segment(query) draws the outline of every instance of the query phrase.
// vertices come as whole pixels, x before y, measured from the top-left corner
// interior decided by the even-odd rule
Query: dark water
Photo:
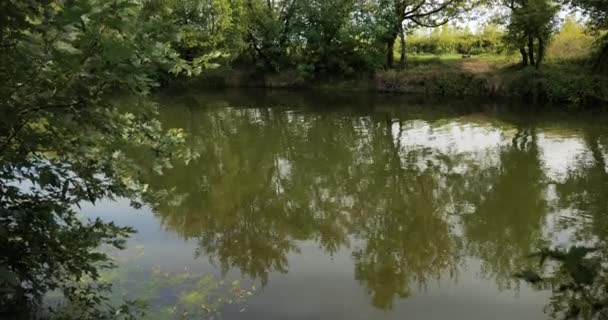
[[[149,187],[172,190],[173,199],[154,208],[135,212],[121,201],[85,210],[139,229],[128,251],[118,256],[120,268],[107,277],[135,297],[149,299],[157,309],[150,317],[200,318],[201,304],[213,299],[229,285],[210,290],[208,282],[240,280],[238,285],[253,294],[238,290],[239,303],[226,307],[217,303],[225,319],[546,319],[543,309],[551,294],[533,289],[512,276],[534,262],[527,256],[541,245],[569,245],[600,240],[608,234],[606,210],[608,203],[608,175],[607,171],[608,137],[604,117],[533,111],[531,107],[460,101],[428,103],[419,98],[379,97],[352,95],[338,97],[320,93],[240,92],[213,94],[178,93],[161,97],[164,126],[183,128],[189,135],[188,150],[201,156],[187,165],[178,165],[162,177],[150,176]]]

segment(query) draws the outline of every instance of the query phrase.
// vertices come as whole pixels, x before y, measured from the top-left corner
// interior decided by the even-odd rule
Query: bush
[[[594,45],[594,37],[587,32],[589,31],[572,17],[568,17],[559,33],[555,35],[547,51],[549,59],[573,59],[587,57],[591,55]]]
[[[421,67],[423,66],[404,71],[389,70],[376,75],[376,89],[385,92],[414,93],[427,94],[437,96],[483,96],[491,94],[487,90],[487,79],[483,76],[478,76],[463,72],[457,71],[446,72],[429,66]]]
[[[465,54],[494,54],[504,52],[506,46],[503,42],[503,32],[499,30],[497,26],[493,25],[489,25],[475,35],[468,30],[457,30],[447,24],[441,28],[435,29],[435,32],[429,34],[424,31],[415,32],[407,37],[406,51],[411,54],[448,54],[452,53]],[[396,50],[400,50],[399,44]]]
[[[578,106],[595,107],[608,104],[608,78],[597,76],[582,72],[583,68],[566,67],[550,69],[541,72],[531,67],[520,70],[514,70],[501,73],[476,75],[454,69],[447,71],[441,66],[427,65],[414,67],[403,71],[390,70],[376,74],[376,90],[388,92],[410,93],[456,97],[465,96],[488,97],[503,97],[509,99],[537,102],[560,103],[565,103]]]

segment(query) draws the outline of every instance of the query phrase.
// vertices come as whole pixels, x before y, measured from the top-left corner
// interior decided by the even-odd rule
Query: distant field
[[[446,71],[445,67],[458,69],[464,71],[477,74],[501,71],[509,71],[520,63],[520,57],[518,54],[504,55],[496,55],[488,54],[465,57],[460,54],[446,54],[442,55],[426,54],[407,55],[407,69],[417,68],[441,71]],[[544,68],[546,71],[559,70],[567,72],[584,73],[588,72],[580,66],[585,63],[586,59],[578,58],[552,57],[550,56],[545,59]],[[399,57],[394,57],[398,65]]]
[[[460,54],[447,54],[441,55],[425,54],[407,55],[407,68],[418,68],[451,67],[473,73],[485,73],[495,71],[518,63],[518,56],[514,55],[479,55],[468,57],[464,57]],[[399,61],[397,57],[395,61]]]

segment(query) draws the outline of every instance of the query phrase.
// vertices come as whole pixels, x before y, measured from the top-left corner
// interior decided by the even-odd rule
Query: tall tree
[[[508,28],[508,38],[512,44],[520,48],[524,65],[530,64],[536,66],[538,70],[542,65],[545,54],[547,43],[554,31],[556,23],[556,17],[559,7],[551,0],[505,0],[504,2],[511,10],[511,16]],[[526,45],[527,47],[527,56],[526,53]]]
[[[171,22],[176,26],[179,41],[175,44],[183,57],[189,60],[193,60],[200,55],[214,51],[220,51],[232,58],[239,54],[244,48],[242,32],[244,32],[242,2],[234,0],[156,0],[162,2],[170,11]]]
[[[379,0],[378,4],[380,20],[384,21],[384,32],[382,39],[386,46],[386,66],[390,68],[394,67],[394,45],[399,34],[404,32],[406,27],[438,27],[447,23],[454,18],[460,13],[464,11],[467,5],[471,3],[463,0]],[[405,40],[401,46],[405,48]]]
[[[580,9],[582,9],[590,19],[591,25],[595,31],[605,30],[608,29],[608,1],[602,0],[564,0],[565,2],[573,5]],[[608,35],[604,35],[602,39],[602,45],[594,65],[594,70],[599,73],[608,74]]]
[[[250,51],[255,62],[260,61],[265,69],[275,71],[290,63],[289,59],[290,53],[289,48],[292,43],[299,40],[293,30],[296,26],[301,0],[268,1],[258,0],[246,0],[246,18],[249,29],[246,36]]]

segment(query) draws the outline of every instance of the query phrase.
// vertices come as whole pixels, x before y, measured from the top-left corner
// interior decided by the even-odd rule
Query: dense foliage
[[[522,56],[522,62],[525,67],[529,64],[540,68],[545,57],[546,46],[555,30],[556,21],[556,17],[559,7],[551,0],[504,0],[505,5],[511,10],[510,20],[507,27],[508,33],[507,39],[510,44],[519,49]]]
[[[560,8],[573,5],[587,13],[590,19],[589,29],[599,30],[606,29],[604,5],[592,1],[546,0],[344,0],[319,1],[293,0],[145,0],[144,4],[146,15],[155,14],[156,18],[152,34],[173,34],[173,39],[163,39],[171,44],[185,61],[200,62],[195,60],[203,55],[214,58],[212,62],[239,69],[254,69],[267,73],[293,72],[296,77],[307,79],[332,76],[349,76],[394,66],[395,57],[399,57],[401,65],[405,67],[407,54],[439,54],[454,53],[466,55],[487,54],[503,54],[508,51],[520,51],[524,65],[536,65],[540,68],[560,24],[557,13]],[[459,23],[487,11],[488,4],[491,12],[506,13],[494,22],[483,23],[474,33]]]
[[[601,32],[608,29],[608,2],[601,0],[568,0],[566,1],[575,7],[584,11],[589,18],[591,23],[590,24],[596,32]],[[598,53],[594,67],[595,71],[604,74],[608,74],[608,35],[604,33],[603,37],[599,41],[601,48]]]
[[[594,38],[586,27],[574,19],[574,17],[567,17],[564,22],[561,29],[553,38],[550,45],[547,50],[547,55],[549,58],[565,60],[572,59],[578,59],[587,57],[593,51],[594,43]]]
[[[500,29],[498,25],[494,24],[485,25],[479,32],[473,33],[467,28],[460,30],[447,24],[439,28],[432,29],[430,33],[424,30],[420,30],[408,36],[407,41],[406,51],[411,54],[437,54],[435,55],[448,54],[477,55],[484,54],[504,54],[507,50],[507,46],[504,41],[504,31]]]
[[[158,41],[167,35],[149,31],[155,27],[157,15],[142,16],[142,6],[135,1],[126,0],[28,1],[2,1],[0,31],[0,177],[0,318],[24,318],[40,312],[44,296],[50,291],[59,291],[74,305],[82,307],[79,312],[73,311],[68,318],[87,319],[114,318],[128,310],[104,304],[103,291],[108,288],[94,285],[100,269],[111,266],[107,256],[96,250],[101,244],[121,248],[125,240],[134,230],[98,220],[85,220],[78,216],[76,208],[82,202],[94,202],[106,198],[126,197],[136,202],[147,190],[139,178],[145,169],[127,155],[136,148],[156,161],[155,168],[159,171],[169,165],[168,158],[178,150],[173,148],[183,139],[180,131],[161,132],[154,105],[146,101],[145,96],[154,84],[153,78],[159,69],[176,72],[186,68],[191,71],[200,67],[181,61],[168,42]],[[132,96],[128,104],[117,105],[106,96],[118,90],[125,92]]]

